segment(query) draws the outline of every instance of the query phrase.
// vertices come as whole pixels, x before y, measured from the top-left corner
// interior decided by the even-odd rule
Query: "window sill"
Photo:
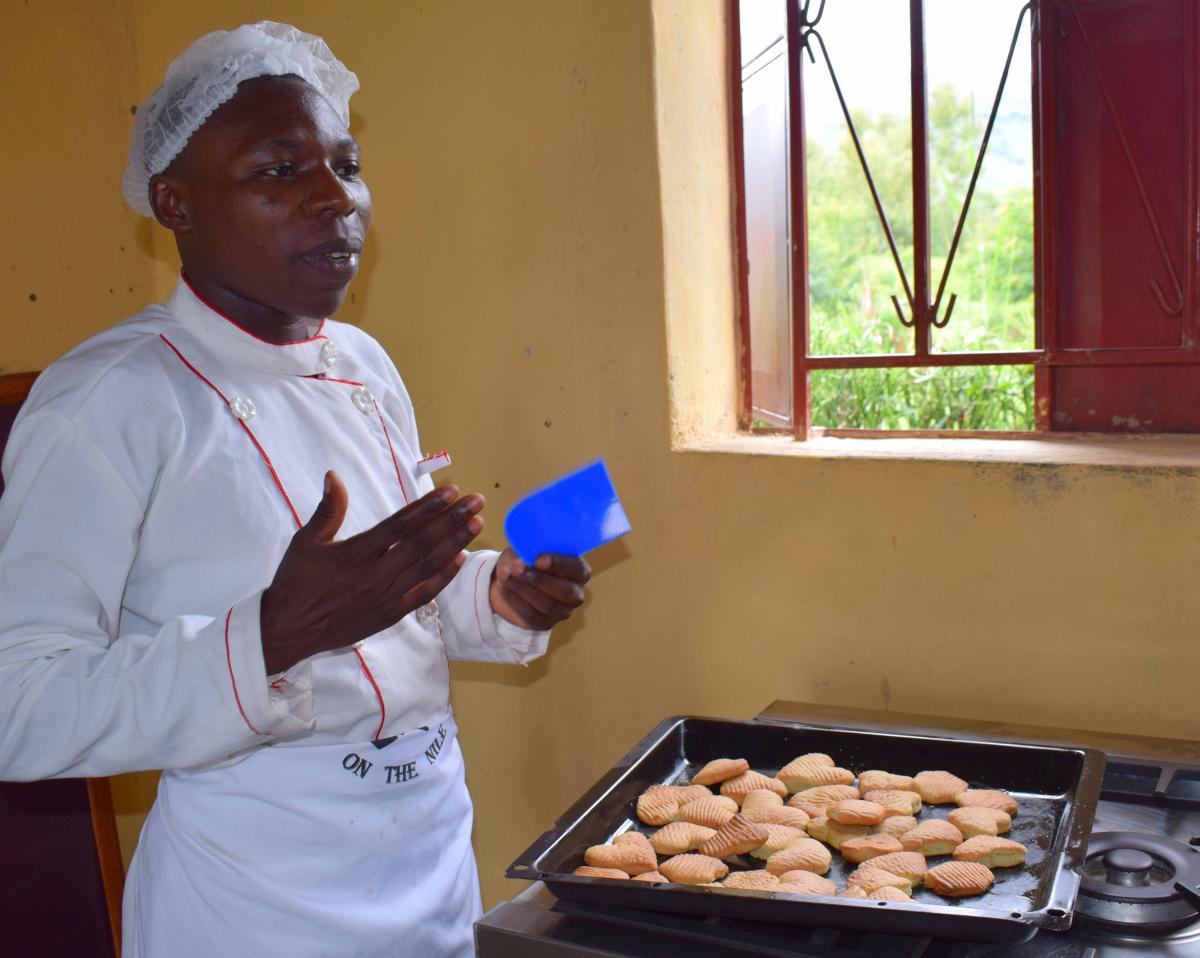
[[[1177,468],[1200,469],[1200,436],[1112,436],[1096,434],[1079,434],[1029,439],[943,438],[817,438],[802,442],[784,436],[762,435],[739,435],[690,440],[676,445],[675,451],[743,455],[784,456],[805,459],[858,459],[1099,466],[1134,469],[1151,468]]]

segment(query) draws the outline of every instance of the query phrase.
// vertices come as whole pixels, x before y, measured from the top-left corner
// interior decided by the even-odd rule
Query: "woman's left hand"
[[[569,617],[585,600],[584,587],[590,578],[591,569],[583,558],[561,555],[541,555],[533,567],[528,567],[510,547],[502,553],[493,571],[489,594],[492,610],[509,622],[525,629],[545,631]]]

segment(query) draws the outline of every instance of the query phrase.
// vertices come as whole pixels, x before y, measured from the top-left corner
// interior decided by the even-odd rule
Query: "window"
[[[734,140],[738,174],[743,425],[791,429],[799,437],[899,429],[963,433],[1200,431],[1200,323],[1197,312],[1197,204],[1200,4],[1187,0],[731,0]]]

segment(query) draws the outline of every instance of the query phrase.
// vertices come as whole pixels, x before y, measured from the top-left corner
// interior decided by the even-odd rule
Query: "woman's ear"
[[[154,175],[149,182],[149,199],[156,220],[163,226],[178,234],[190,232],[192,228],[187,202],[177,185],[161,175]]]

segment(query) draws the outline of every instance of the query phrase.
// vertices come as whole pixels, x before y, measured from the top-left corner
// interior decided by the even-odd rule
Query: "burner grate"
[[[1163,836],[1118,831],[1093,833],[1083,869],[1076,912],[1089,921],[1130,934],[1159,934],[1190,925],[1197,917],[1200,904],[1200,855],[1194,847]]]
[[[1158,804],[1181,809],[1200,810],[1200,771],[1192,766],[1142,760],[1126,756],[1110,757],[1105,770],[1100,798],[1117,801]]]

